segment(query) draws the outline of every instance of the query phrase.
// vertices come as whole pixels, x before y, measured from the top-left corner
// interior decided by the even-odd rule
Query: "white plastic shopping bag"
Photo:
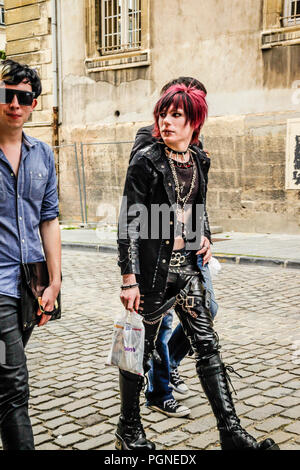
[[[111,365],[138,375],[144,375],[143,365],[144,345],[145,330],[142,316],[134,312],[131,313],[124,310],[115,320],[113,328],[113,334],[111,348],[107,358],[106,365]]]
[[[212,280],[213,279],[219,274],[219,273],[221,269],[221,265],[217,259],[213,257],[212,257],[208,263],[209,268]]]

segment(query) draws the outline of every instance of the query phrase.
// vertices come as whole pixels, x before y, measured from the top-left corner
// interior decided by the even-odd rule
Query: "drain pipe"
[[[59,177],[60,173],[59,168],[59,148],[58,150],[59,142],[59,122],[58,113],[59,115],[58,96],[59,85],[58,78],[58,53],[57,30],[57,0],[51,0],[51,23],[52,45],[52,61],[53,83],[53,98],[52,121],[52,146],[54,147],[54,151],[56,164],[56,169],[58,185],[58,196],[59,194],[60,184]]]

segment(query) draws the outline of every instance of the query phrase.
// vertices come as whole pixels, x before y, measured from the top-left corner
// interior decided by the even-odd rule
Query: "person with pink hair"
[[[144,373],[149,371],[151,358],[155,351],[155,343],[162,319],[170,309],[174,309],[194,352],[196,363],[196,371],[217,420],[222,450],[275,450],[280,449],[271,438],[258,442],[242,428],[236,413],[228,383],[228,369],[221,360],[218,336],[214,330],[210,308],[210,294],[204,287],[201,272],[197,267],[197,256],[203,249],[203,221],[205,210],[206,186],[200,162],[203,150],[193,144],[198,142],[199,133],[207,116],[207,104],[204,92],[192,86],[174,84],[164,92],[154,107],[154,143],[136,152],[130,162],[125,180],[124,193],[119,220],[118,237],[119,263],[123,280],[120,298],[125,308],[130,311],[137,311],[143,318],[145,328]],[[143,386],[143,377],[120,369],[119,375],[121,410],[116,433],[116,448],[120,450],[155,450],[155,444],[147,439],[140,417],[139,396]],[[212,255],[206,252],[206,259]]]

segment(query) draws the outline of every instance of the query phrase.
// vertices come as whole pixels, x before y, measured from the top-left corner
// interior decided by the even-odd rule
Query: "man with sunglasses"
[[[5,348],[0,361],[0,431],[4,450],[34,450],[34,443],[32,429],[28,411],[28,401],[29,395],[28,374],[24,349],[33,329],[23,332],[21,321],[22,303],[20,297],[20,280],[22,263],[33,263],[43,261],[45,256],[49,273],[50,282],[41,299],[40,319],[39,326],[44,325],[50,318],[49,312],[54,311],[54,305],[61,286],[61,255],[60,230],[58,220],[58,204],[54,158],[51,150],[47,144],[24,134],[23,127],[37,104],[37,99],[41,92],[41,81],[35,70],[11,60],[0,61],[0,339]]]

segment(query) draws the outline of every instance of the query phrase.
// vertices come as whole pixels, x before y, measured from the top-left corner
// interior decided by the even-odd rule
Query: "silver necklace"
[[[175,185],[176,199],[176,209],[177,219],[182,216],[183,216],[185,211],[185,207],[191,195],[194,188],[197,174],[195,162],[191,153],[191,159],[193,163],[193,173],[189,192],[184,196],[182,196],[181,191],[184,187],[180,188],[180,186],[176,170],[172,157],[172,150],[167,156],[169,161],[171,170]]]

